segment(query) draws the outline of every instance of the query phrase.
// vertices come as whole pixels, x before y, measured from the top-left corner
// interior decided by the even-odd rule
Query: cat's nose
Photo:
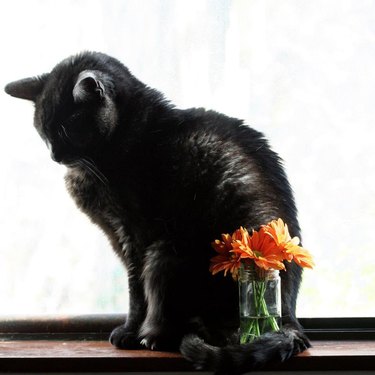
[[[62,161],[62,159],[61,155],[55,147],[53,147],[51,143],[47,140],[46,143],[48,148],[50,152],[51,159],[56,162],[58,162],[58,163]]]
[[[51,152],[50,154],[53,161],[58,162],[58,163],[61,162],[62,158],[61,160],[61,157],[57,156],[55,153]]]
[[[63,159],[63,156],[61,152],[55,150],[51,150],[50,154],[53,161],[58,162],[56,163],[61,163]]]

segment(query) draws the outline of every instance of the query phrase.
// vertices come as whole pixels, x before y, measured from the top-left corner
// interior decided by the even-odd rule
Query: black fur
[[[49,147],[54,160],[67,166],[66,185],[79,208],[104,230],[128,271],[130,295],[130,309],[127,321],[112,332],[110,342],[120,348],[137,348],[143,345],[151,349],[176,350],[181,347],[181,353],[199,368],[234,374],[261,367],[269,361],[283,361],[310,346],[295,317],[296,300],[301,277],[301,268],[293,263],[286,263],[287,271],[282,273],[282,308],[285,326],[282,332],[265,335],[252,344],[240,345],[231,343],[239,325],[237,285],[231,278],[208,273],[209,259],[215,254],[209,244],[222,233],[231,232],[242,225],[250,230],[279,217],[288,223],[292,236],[301,236],[292,192],[278,157],[270,148],[263,135],[247,126],[240,120],[202,109],[179,110],[167,102],[161,94],[140,82],[118,61],[101,53],[84,53],[62,61],[48,74],[11,83],[5,88],[9,95],[35,101],[35,126]]]

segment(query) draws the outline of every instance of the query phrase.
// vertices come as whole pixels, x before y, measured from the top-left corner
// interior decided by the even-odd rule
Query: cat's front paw
[[[141,331],[141,344],[147,348],[151,350],[172,351],[177,351],[179,347],[181,340],[181,335],[179,335],[177,330],[170,329],[166,329],[161,327],[143,327]]]
[[[141,344],[138,335],[138,333],[130,330],[124,325],[122,325],[115,328],[112,332],[109,339],[110,343],[116,347],[120,349],[137,349],[141,348]]]
[[[311,347],[311,343],[310,342],[306,335],[302,332],[297,330],[293,330],[292,333],[294,337],[294,342],[293,340],[294,345],[293,350],[294,350],[293,355],[296,355],[303,352]]]

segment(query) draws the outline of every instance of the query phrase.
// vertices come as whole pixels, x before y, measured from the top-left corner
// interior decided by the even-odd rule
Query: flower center
[[[254,255],[258,258],[262,257],[262,253],[256,250],[253,250]]]

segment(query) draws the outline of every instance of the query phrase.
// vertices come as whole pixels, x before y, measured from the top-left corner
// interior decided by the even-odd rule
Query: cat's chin
[[[86,164],[79,159],[75,158],[76,159],[71,158],[73,159],[66,159],[59,162],[57,163],[64,166],[68,168],[73,168],[84,167]]]
[[[59,164],[66,166],[68,168],[75,168],[80,166],[79,162],[77,161],[70,161],[68,162],[60,162]]]
[[[75,159],[57,159],[53,157],[51,158],[56,164],[63,165],[69,168],[73,168],[79,166],[79,160]]]

